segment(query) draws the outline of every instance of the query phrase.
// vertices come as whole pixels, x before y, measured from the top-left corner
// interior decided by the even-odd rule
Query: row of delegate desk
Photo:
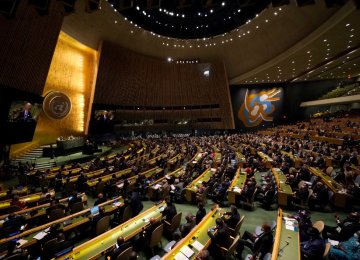
[[[39,218],[46,215],[46,210],[50,207],[50,203],[45,203],[47,204],[43,204],[36,206],[24,209],[16,212],[17,215],[22,216],[24,217],[26,221],[30,221],[36,218]],[[4,214],[0,216],[0,228],[5,221],[5,220],[9,215],[10,214]],[[66,207],[68,207],[68,198],[64,198],[59,200],[59,204],[60,203]],[[78,196],[81,196],[82,201],[84,205],[87,205],[87,197],[84,192]]]
[[[29,230],[27,230],[22,233],[6,238],[0,240],[0,244],[5,244],[13,240],[17,240],[21,244],[21,248],[27,248],[36,244],[40,240],[41,235],[45,235],[47,230],[51,225],[55,224],[59,224],[62,231],[66,233],[87,223],[91,222],[90,213],[90,207],[77,213],[69,215],[60,219],[42,225]],[[98,205],[100,206],[104,206],[106,215],[112,214],[121,207],[123,206],[122,198],[119,197],[111,200]]]

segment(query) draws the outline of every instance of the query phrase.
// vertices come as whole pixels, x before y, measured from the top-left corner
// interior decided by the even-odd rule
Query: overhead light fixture
[[[203,73],[204,76],[208,77],[210,74],[210,73],[209,69],[205,69]]]

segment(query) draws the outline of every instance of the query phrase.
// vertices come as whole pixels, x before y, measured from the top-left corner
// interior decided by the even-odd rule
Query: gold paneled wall
[[[64,93],[70,98],[72,105],[69,115],[63,119],[50,119],[43,112],[39,119],[33,141],[42,144],[47,144],[56,142],[56,138],[60,136],[67,136],[72,135],[76,136],[86,134],[90,116],[91,107],[93,100],[93,96],[95,85],[98,62],[98,51],[89,48],[61,31],[55,50],[43,92],[43,96],[52,91],[60,91]]]

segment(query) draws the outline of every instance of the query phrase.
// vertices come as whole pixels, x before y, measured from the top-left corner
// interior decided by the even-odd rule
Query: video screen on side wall
[[[33,123],[37,122],[37,121],[42,110],[42,104],[40,103],[31,102],[26,100],[16,100],[12,102],[11,103],[9,110],[7,122],[20,122]]]
[[[114,110],[95,110],[94,115],[96,121],[99,122],[107,122],[112,121],[114,120],[114,116],[115,112]]]

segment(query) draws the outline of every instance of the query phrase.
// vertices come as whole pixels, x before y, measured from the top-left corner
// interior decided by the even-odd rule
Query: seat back
[[[13,206],[8,207],[7,212],[10,213],[11,213],[22,210],[22,208],[16,205],[11,205]]]
[[[70,213],[72,214],[82,211],[84,209],[83,202],[77,202],[71,206],[71,208]]]
[[[164,227],[162,223],[161,225],[160,225],[152,232],[149,246],[152,247],[153,247],[161,242],[161,240],[163,232],[163,227]]]
[[[97,236],[103,233],[109,229],[110,218],[109,216],[105,216],[103,217],[97,222],[96,227],[96,234]]]
[[[122,222],[125,222],[131,218],[132,214],[132,210],[130,205],[128,205],[124,210],[122,218]]]
[[[234,255],[234,253],[240,240],[240,236],[238,233],[237,235],[230,246],[226,254],[226,257],[227,259]]]
[[[126,260],[130,259],[131,254],[133,250],[133,247],[129,247],[117,256],[116,260]]]
[[[313,227],[317,229],[319,232],[319,233],[323,233],[322,232],[324,228],[324,222],[320,220],[318,222],[317,220],[314,224],[313,222]]]
[[[329,253],[331,245],[330,243],[326,243],[324,252],[323,257],[324,260],[328,258]]]
[[[55,209],[50,212],[49,216],[49,220],[50,222],[64,217],[65,215],[64,210],[60,208],[59,209]]]
[[[175,231],[178,227],[179,228],[181,222],[182,212],[181,212],[177,214],[172,218],[171,223],[171,225],[169,229],[169,230],[171,233]]]
[[[236,225],[234,230],[234,234],[232,235],[236,236],[238,235],[244,220],[245,216],[242,216]]]

